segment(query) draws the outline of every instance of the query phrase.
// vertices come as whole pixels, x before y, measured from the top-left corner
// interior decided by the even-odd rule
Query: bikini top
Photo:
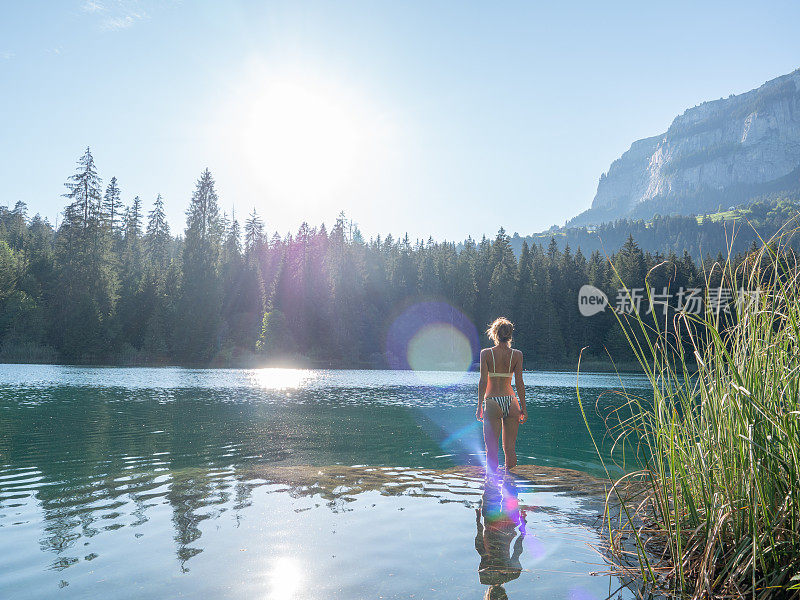
[[[496,372],[496,367],[495,359],[492,348],[489,349],[491,353],[493,362],[493,368],[495,372],[489,372],[487,376],[496,377],[508,377],[510,378],[513,374],[512,369],[511,371],[511,366],[513,362],[513,355],[514,349],[511,349],[511,355],[509,367],[509,372],[503,373]]]

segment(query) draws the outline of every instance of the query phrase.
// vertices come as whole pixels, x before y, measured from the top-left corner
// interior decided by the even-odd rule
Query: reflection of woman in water
[[[517,463],[515,444],[519,426],[527,420],[527,410],[525,402],[525,390],[522,374],[522,352],[511,348],[513,325],[508,319],[501,317],[493,322],[486,333],[496,345],[482,350],[480,357],[480,375],[476,418],[483,422],[484,438],[487,456],[487,476],[498,469],[498,445],[501,432],[506,469],[513,468]],[[513,376],[519,396],[518,401],[512,386]]]
[[[513,481],[508,481],[500,487],[493,481],[487,479],[480,509],[476,509],[476,522],[477,532],[475,540],[475,547],[481,558],[478,570],[481,584],[490,586],[485,594],[485,599],[504,599],[508,596],[502,585],[519,577],[522,569],[519,558],[523,550],[523,540],[525,536],[525,517],[524,510],[520,510],[516,487]]]

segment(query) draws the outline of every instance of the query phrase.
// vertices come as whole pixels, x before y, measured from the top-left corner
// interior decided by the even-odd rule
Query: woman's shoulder
[[[489,357],[492,351],[492,348],[488,347],[486,348],[482,348],[480,351],[480,358],[481,360],[488,359],[487,357]]]

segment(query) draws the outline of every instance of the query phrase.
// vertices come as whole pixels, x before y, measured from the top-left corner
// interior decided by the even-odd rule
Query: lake
[[[577,405],[575,372],[526,372],[530,419],[521,429],[516,451],[522,467],[504,482],[486,485],[480,470],[482,459],[480,424],[474,420],[477,373],[265,369],[257,370],[202,370],[175,368],[99,368],[39,365],[0,365],[0,598],[432,598],[505,598],[541,597],[580,600],[633,596],[616,577],[603,575],[598,516],[602,511],[596,478],[605,475]],[[642,376],[584,373],[579,380],[588,418],[606,460],[611,444],[601,418],[622,401],[613,391],[623,387],[646,396],[651,388]]]

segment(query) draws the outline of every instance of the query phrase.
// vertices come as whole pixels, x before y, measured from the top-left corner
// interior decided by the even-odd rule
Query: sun
[[[334,86],[302,80],[267,78],[248,93],[240,119],[241,149],[248,164],[249,171],[273,198],[313,204],[331,198],[354,180],[357,167],[366,150],[370,131],[353,102]]]
[[[258,56],[228,75],[224,85],[209,102],[209,115],[202,141],[221,188],[239,215],[257,210],[272,231],[285,232],[293,230],[303,221],[313,224],[330,223],[342,211],[369,219],[377,209],[376,198],[386,199],[396,191],[390,184],[402,170],[403,158],[408,155],[408,125],[396,106],[387,100],[373,82],[318,64],[271,63]]]

